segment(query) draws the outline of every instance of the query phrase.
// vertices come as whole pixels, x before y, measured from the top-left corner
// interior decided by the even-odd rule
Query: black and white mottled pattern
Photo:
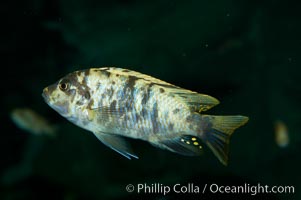
[[[121,136],[145,140],[158,147],[165,149],[184,155],[199,155],[202,148],[198,141],[203,140],[223,164],[227,164],[228,158],[228,154],[229,138],[235,129],[247,122],[248,118],[243,116],[212,116],[200,114],[200,112],[206,111],[220,102],[215,98],[178,87],[150,76],[126,69],[105,67],[106,68],[95,68],[73,72],[64,77],[54,84],[44,89],[43,96],[47,104],[64,117],[76,125],[94,133],[96,137],[109,147],[128,158],[132,157],[137,158],[132,152]]]

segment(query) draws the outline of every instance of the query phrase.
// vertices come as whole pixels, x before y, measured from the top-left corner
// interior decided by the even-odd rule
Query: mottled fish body
[[[138,158],[131,150],[124,137],[145,140],[158,147],[185,155],[200,155],[202,149],[201,142],[206,143],[223,164],[227,164],[228,158],[228,149],[230,137],[234,130],[247,122],[248,118],[243,116],[216,116],[199,114],[220,103],[218,100],[210,96],[190,91],[141,73],[125,69],[117,68],[107,68],[95,68],[73,72],[64,77],[54,84],[44,89],[43,96],[48,105],[70,121],[79,126],[94,133],[97,138],[112,149],[129,158],[134,157]]]

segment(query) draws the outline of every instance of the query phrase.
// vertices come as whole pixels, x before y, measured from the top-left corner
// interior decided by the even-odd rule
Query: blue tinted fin
[[[126,139],[120,136],[109,133],[97,132],[99,133],[94,133],[95,135],[101,142],[115,151],[129,159],[134,158],[138,159],[138,156],[135,155],[129,145],[125,140]]]

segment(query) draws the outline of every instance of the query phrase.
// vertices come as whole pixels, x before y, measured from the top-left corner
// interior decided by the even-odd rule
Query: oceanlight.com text
[[[295,194],[295,186],[283,186],[279,185],[275,186],[271,186],[263,184],[257,183],[259,184],[250,184],[246,183],[241,185],[223,185],[214,183],[201,185],[190,183],[182,184],[178,183],[173,185],[166,185],[159,183],[154,183],[150,184],[146,183],[139,183],[134,185],[129,183],[126,187],[126,191],[130,193],[134,192],[140,194],[161,194],[165,195],[171,193],[186,194],[203,194],[207,193],[218,194],[248,194],[253,196],[259,194]]]

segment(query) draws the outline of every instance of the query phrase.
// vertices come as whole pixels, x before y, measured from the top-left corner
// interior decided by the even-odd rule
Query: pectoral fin
[[[94,111],[96,111],[97,115],[100,119],[116,118],[120,118],[124,115],[126,111],[125,109],[121,107],[117,107],[116,104],[113,103],[109,106],[104,106],[92,108],[89,110]]]
[[[135,155],[128,144],[123,137],[116,135],[110,134],[112,133],[106,133],[100,132],[98,133],[94,133],[97,138],[103,143],[115,151],[129,159],[133,158],[131,157],[138,159],[138,156]]]
[[[200,144],[200,139],[194,136],[186,135],[182,135],[184,136],[174,138],[172,139],[164,140],[160,141],[154,145],[164,149],[166,149],[179,154],[187,156],[198,156],[202,154],[203,153],[202,148],[202,147]]]

